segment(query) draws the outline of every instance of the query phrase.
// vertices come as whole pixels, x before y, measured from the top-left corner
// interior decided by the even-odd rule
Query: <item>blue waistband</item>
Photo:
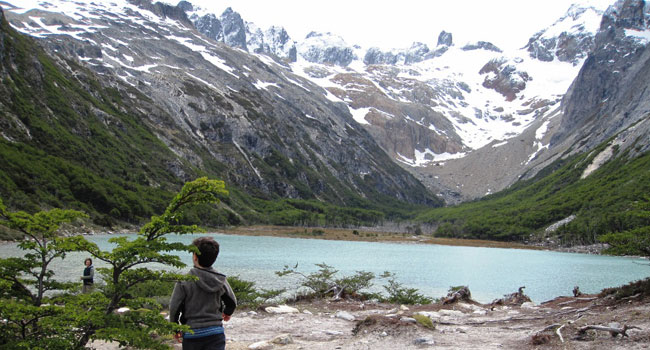
[[[224,328],[221,326],[210,326],[212,327],[208,327],[196,329],[192,329],[193,333],[184,333],[183,339],[193,339],[205,337],[218,334],[224,334]]]

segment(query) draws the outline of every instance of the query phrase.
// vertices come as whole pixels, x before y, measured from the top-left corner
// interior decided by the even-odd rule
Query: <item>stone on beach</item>
[[[291,307],[287,305],[280,305],[276,307],[268,307],[264,310],[268,313],[274,314],[295,313],[299,313],[299,310],[295,308]]]

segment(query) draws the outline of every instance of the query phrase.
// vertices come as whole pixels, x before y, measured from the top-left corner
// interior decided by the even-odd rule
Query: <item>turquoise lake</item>
[[[333,241],[328,240],[210,234],[221,244],[221,252],[214,268],[228,275],[238,275],[244,279],[256,282],[256,286],[262,288],[285,288],[295,291],[297,278],[275,276],[275,272],[282,270],[285,265],[298,266],[298,270],[308,273],[318,269],[314,264],[325,263],[339,270],[339,276],[350,275],[357,271],[369,271],[379,275],[385,271],[394,272],[398,281],[407,287],[416,288],[423,294],[433,297],[445,296],[450,286],[468,285],[475,300],[486,303],[515,291],[521,286],[526,286],[525,293],[538,303],[563,295],[569,295],[576,284],[584,293],[595,293],[605,288],[618,286],[650,276],[648,261],[643,259],[529,250],[446,246],[422,244]],[[64,260],[57,261],[53,267],[57,275],[76,280],[81,273],[86,254],[72,253]],[[115,235],[86,236],[103,249],[110,249],[109,239]],[[3,257],[21,254],[14,244],[0,245],[0,253]],[[191,242],[197,235],[180,236],[170,235],[169,240]],[[191,265],[191,256],[185,252],[179,252],[185,263]],[[381,279],[376,279],[374,291],[383,291]],[[95,261],[95,266],[102,266],[101,262]]]

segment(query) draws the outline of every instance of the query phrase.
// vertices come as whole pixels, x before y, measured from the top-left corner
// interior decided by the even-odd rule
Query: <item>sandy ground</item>
[[[269,313],[263,308],[254,311],[246,310],[237,311],[231,320],[225,324],[228,350],[261,349],[277,350],[320,349],[480,349],[650,349],[650,299],[631,298],[620,301],[588,295],[577,297],[561,297],[539,305],[525,304],[521,306],[494,306],[468,302],[460,302],[448,305],[434,304],[423,306],[402,306],[352,301],[320,301],[290,305],[297,313]],[[625,325],[639,327],[627,331],[627,337],[617,336],[613,338],[609,332],[599,330],[589,330],[580,337],[579,329],[587,325],[610,326],[621,328]],[[426,314],[433,322],[434,330],[412,321],[413,314]],[[119,348],[113,344],[95,343],[94,347],[99,350],[113,350]],[[174,349],[181,349],[180,344],[173,344]],[[543,332],[549,325],[554,327]],[[535,337],[540,344],[534,344]]]

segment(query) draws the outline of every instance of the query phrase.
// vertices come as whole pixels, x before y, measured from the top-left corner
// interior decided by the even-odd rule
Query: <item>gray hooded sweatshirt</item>
[[[170,302],[170,321],[187,325],[194,329],[203,328],[213,326],[222,326],[222,313],[228,315],[232,315],[236,307],[236,299],[234,293],[227,281],[226,276],[217,272],[211,268],[201,268],[193,267],[188,274],[199,277],[199,281],[185,281],[176,283]]]

